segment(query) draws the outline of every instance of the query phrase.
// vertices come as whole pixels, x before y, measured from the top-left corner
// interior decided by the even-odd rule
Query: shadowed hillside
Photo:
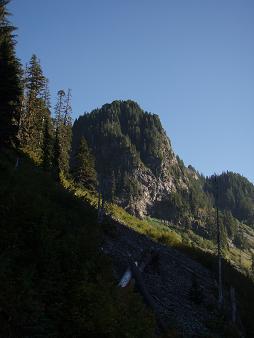
[[[101,252],[100,245],[102,238],[102,232],[97,223],[97,215],[95,210],[85,202],[77,198],[58,184],[46,173],[21,154],[6,151],[0,154],[0,258],[1,262],[0,275],[0,337],[129,337],[154,336],[154,323],[152,317],[141,303],[138,296],[132,292],[124,295],[116,287],[116,282],[112,277],[110,263]],[[122,313],[129,313],[123,317]]]

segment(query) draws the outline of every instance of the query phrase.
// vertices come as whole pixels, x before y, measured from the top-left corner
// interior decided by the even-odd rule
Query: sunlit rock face
[[[165,204],[171,193],[180,190],[188,190],[188,176],[184,167],[173,152],[170,141],[161,125],[158,115],[144,112],[137,103],[130,101],[115,101],[80,117],[73,125],[73,150],[74,152],[81,137],[85,137],[96,159],[96,167],[99,179],[107,197],[112,198],[118,204],[136,216],[143,217],[147,215],[154,215],[165,219]]]

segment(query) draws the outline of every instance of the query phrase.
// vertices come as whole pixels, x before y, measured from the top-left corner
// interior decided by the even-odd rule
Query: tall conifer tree
[[[53,146],[54,142],[53,135],[53,123],[50,110],[51,106],[50,99],[50,95],[48,83],[48,79],[45,79],[45,84],[43,94],[43,99],[46,110],[45,109],[45,114],[43,128],[43,135],[42,156],[42,163],[45,170],[49,170],[52,168],[53,162]]]
[[[52,166],[53,156],[53,138],[52,121],[50,117],[50,115],[49,114],[45,121],[44,125],[43,136],[43,153],[42,158],[43,168],[46,170],[50,170]]]
[[[21,76],[21,65],[15,54],[15,46],[16,42],[13,33],[16,28],[11,25],[8,20],[9,14],[6,7],[10,0],[0,0],[0,147],[4,146],[17,145],[18,141],[17,137],[18,133],[20,118],[21,97],[22,93]]]
[[[62,169],[61,162],[61,133],[63,122],[63,101],[65,94],[64,90],[59,90],[57,96],[57,102],[55,107],[54,128],[55,134],[54,138],[53,159],[53,167],[55,175],[58,181],[60,177],[60,173]]]
[[[69,172],[69,167],[70,155],[72,136],[72,120],[71,113],[72,115],[71,98],[71,91],[72,90],[68,89],[67,96],[66,94],[64,105],[63,125],[62,134],[62,164],[63,172],[66,174],[70,173]]]
[[[36,55],[32,55],[28,67],[27,67],[24,81],[25,85],[25,91],[24,106],[21,126],[22,130],[21,135],[22,145],[28,148],[36,154],[40,158],[42,157],[43,139],[44,124],[48,116],[49,112],[49,100],[47,88],[47,80],[43,74],[41,66],[39,61]]]
[[[81,184],[91,190],[95,188],[97,183],[95,165],[95,160],[88,146],[87,142],[83,136],[80,140],[79,146],[77,151],[74,157],[74,161],[73,165],[72,174],[76,182]]]
[[[65,175],[69,175],[69,167],[70,153],[72,134],[72,122],[71,115],[72,111],[71,104],[71,93],[69,89],[67,94],[67,96],[63,90],[59,90],[58,93],[57,103],[55,109],[55,120],[54,118],[55,126],[55,139],[54,162],[56,167],[56,171],[60,173],[61,171]],[[58,156],[58,158],[55,157]]]

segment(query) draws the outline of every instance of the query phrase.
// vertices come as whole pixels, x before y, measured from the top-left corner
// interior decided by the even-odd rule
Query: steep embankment
[[[155,312],[165,326],[172,330],[174,328],[182,337],[200,337],[204,336],[213,337],[252,337],[254,332],[252,317],[254,291],[253,282],[235,270],[224,260],[223,265],[223,290],[224,300],[223,309],[219,312],[217,303],[218,291],[216,279],[217,271],[217,258],[194,248],[185,248],[178,245],[177,249],[152,240],[148,237],[135,231],[125,224],[108,218],[111,229],[105,237],[103,251],[113,259],[115,277],[120,280],[126,270],[130,266],[130,262],[136,262],[140,268],[151,252],[153,259],[149,261],[142,273],[143,284],[153,301]],[[234,286],[236,294],[236,323],[232,324],[232,300],[230,290]]]
[[[111,265],[108,260],[101,252],[100,247],[102,232],[97,223],[97,213],[89,204],[76,197],[53,180],[50,174],[37,167],[27,158],[21,154],[1,150],[0,159],[0,324],[0,337],[127,337],[154,337],[154,320],[140,300],[133,292],[123,295],[116,287],[116,282],[112,277]],[[16,168],[17,157],[20,159]],[[129,314],[123,317],[123,313]]]
[[[216,281],[210,271],[206,269],[177,250],[153,241],[147,237],[137,233],[126,226],[116,222],[116,231],[113,237],[107,237],[103,246],[103,251],[112,257],[115,267],[115,272],[116,276],[119,280],[129,265],[130,260],[136,261],[140,265],[148,253],[152,251],[156,258],[153,262],[146,266],[145,270],[142,274],[145,286],[152,297],[155,305],[156,312],[166,326],[170,328],[175,327],[179,332],[183,332],[185,337],[189,337],[215,333],[209,326],[209,323],[218,321],[219,314],[216,310]],[[217,327],[218,332],[222,333],[222,327]]]

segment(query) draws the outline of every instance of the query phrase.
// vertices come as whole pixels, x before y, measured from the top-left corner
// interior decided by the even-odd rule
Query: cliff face
[[[162,218],[165,217],[164,212],[160,207],[160,204],[167,201],[171,193],[175,193],[178,189],[187,190],[187,177],[181,172],[176,158],[168,142],[166,142],[160,147],[165,155],[158,168],[157,174],[150,169],[141,165],[133,170],[132,176],[136,182],[137,180],[140,190],[138,196],[129,201],[128,210],[135,214],[142,217],[148,214],[153,216],[156,208],[156,215]],[[165,136],[165,142],[166,140],[166,134]]]
[[[143,217],[148,214],[153,215],[155,211],[157,216],[163,216],[163,211],[160,205],[163,205],[163,201],[168,200],[170,194],[179,190],[184,191],[188,191],[188,178],[185,171],[173,151],[169,139],[162,127],[158,116],[145,112],[134,101],[115,101],[113,102],[82,116],[74,122],[73,131],[73,150],[74,152],[82,135],[85,137],[96,159],[96,168],[104,189],[108,198],[113,198],[115,202],[124,207],[130,212],[140,217]]]

